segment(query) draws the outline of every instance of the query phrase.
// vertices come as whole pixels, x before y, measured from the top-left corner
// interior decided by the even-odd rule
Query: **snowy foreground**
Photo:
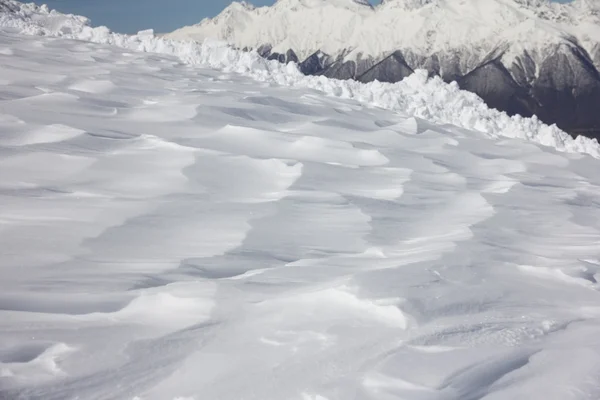
[[[599,159],[562,147],[560,151],[528,141],[431,122],[346,99],[325,96],[318,90],[258,81],[237,73],[188,65],[171,56],[130,51],[117,46],[58,38],[19,35],[14,29],[0,31],[0,399],[355,400],[600,399],[600,192]],[[594,155],[594,142],[578,142]],[[499,123],[490,117],[481,119],[484,127]],[[518,122],[552,131],[536,122]]]

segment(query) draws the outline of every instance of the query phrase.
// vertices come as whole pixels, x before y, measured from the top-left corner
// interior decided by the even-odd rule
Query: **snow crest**
[[[391,110],[431,121],[440,124],[450,124],[458,127],[485,133],[492,137],[505,137],[523,139],[562,151],[588,154],[600,159],[600,147],[597,140],[581,136],[574,139],[554,125],[546,125],[536,118],[510,117],[506,113],[490,108],[476,95],[459,89],[455,83],[447,84],[437,77],[428,78],[426,71],[420,70],[397,84],[374,82],[365,84],[354,81],[344,81],[318,76],[304,76],[294,63],[283,65],[276,61],[265,60],[256,53],[239,51],[220,41],[206,40],[202,43],[174,40],[155,36],[152,31],[143,31],[134,36],[111,32],[107,27],[92,27],[86,17],[59,13],[46,7],[20,3],[12,0],[1,0],[0,5],[0,29],[9,30],[22,34],[46,36],[88,41],[95,43],[113,45],[136,51],[158,53],[177,57],[184,63],[239,73],[263,82],[294,87],[315,89],[331,96],[356,100],[367,105]]]

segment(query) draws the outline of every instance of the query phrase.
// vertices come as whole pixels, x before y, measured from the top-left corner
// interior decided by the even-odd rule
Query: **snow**
[[[257,48],[262,45],[271,45],[274,52],[284,54],[291,48],[302,61],[320,49],[334,59],[355,60],[369,56],[379,61],[398,49],[424,57],[437,53],[441,60],[454,58],[458,51],[462,55],[461,72],[463,76],[477,66],[492,52],[510,45],[501,58],[508,69],[525,49],[538,66],[560,44],[573,47],[573,43],[580,43],[590,54],[594,45],[600,42],[600,13],[597,1],[578,0],[565,4],[554,3],[549,0],[525,1],[521,0],[387,0],[374,8],[366,2],[309,0],[278,0],[273,6],[255,8],[235,2],[214,19],[206,19],[195,25],[181,28],[167,35],[171,39],[204,41],[207,37],[223,40],[239,48]]]
[[[118,46],[126,49],[175,56],[187,64],[220,69],[227,72],[236,72],[263,82],[294,87],[315,89],[328,95],[341,98],[357,100],[371,107],[378,107],[400,112],[441,124],[448,124],[485,133],[492,137],[507,137],[524,139],[569,152],[581,152],[600,158],[600,147],[597,140],[580,136],[575,140],[554,125],[550,126],[544,124],[536,118],[510,117],[503,112],[490,108],[478,97],[472,93],[460,90],[456,84],[447,84],[437,77],[428,79],[426,71],[420,70],[401,82],[394,84],[376,82],[365,84],[353,81],[343,81],[322,77],[304,76],[293,63],[282,65],[275,61],[267,61],[254,52],[240,52],[221,42],[208,39],[201,43],[173,40],[155,36],[152,31],[144,31],[132,36],[110,32],[106,27],[89,27],[87,18],[70,15],[64,15],[33,4],[24,4],[9,0],[2,0],[17,11],[0,14],[0,26],[27,34],[74,39]],[[236,4],[232,8],[254,8],[244,4]],[[346,1],[356,6],[353,1]]]
[[[411,399],[599,399],[600,343],[600,259],[600,182],[597,157],[597,142],[565,140],[559,131],[533,120],[512,119],[489,110],[473,96],[419,74],[397,85],[362,85],[301,76],[294,67],[265,62],[253,53],[240,53],[218,43],[186,44],[156,38],[148,32],[132,38],[85,26],[84,20],[10,2],[0,3],[20,11],[0,13],[0,297],[0,399],[104,399],[151,400],[258,399],[262,400]],[[450,110],[470,109],[451,125]],[[470,123],[483,127],[478,131],[466,129]]]

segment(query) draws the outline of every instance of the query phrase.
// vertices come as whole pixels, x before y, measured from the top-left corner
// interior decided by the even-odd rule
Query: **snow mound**
[[[253,78],[259,81],[294,87],[315,89],[331,96],[356,100],[369,106],[379,107],[421,118],[440,124],[449,124],[470,130],[486,133],[491,137],[507,137],[527,140],[543,145],[553,147],[560,151],[585,153],[600,159],[600,147],[597,140],[580,136],[574,139],[554,125],[548,126],[536,118],[510,117],[506,113],[490,108],[476,95],[462,90],[455,84],[447,84],[437,77],[427,78],[427,71],[421,70],[400,82],[394,84],[375,82],[365,84],[354,81],[342,81],[319,76],[304,76],[293,62],[284,66],[276,61],[265,60],[256,53],[239,51],[221,41],[207,40],[201,43],[174,40],[155,36],[152,31],[144,31],[134,35],[127,35],[111,32],[107,27],[91,27],[87,18],[59,13],[46,7],[20,3],[12,0],[1,0],[0,5],[0,29],[11,30],[22,34],[46,36],[88,41],[95,43],[113,45],[136,51],[158,53],[177,57],[184,63],[219,69],[228,72],[236,72]],[[358,2],[346,1],[348,6],[363,7]],[[232,7],[250,7],[238,4]]]
[[[0,399],[254,400],[519,399],[599,399],[600,343],[600,178],[597,159],[518,140],[490,140],[488,134],[443,125],[340,97],[371,96],[395,109],[447,117],[441,103],[456,111],[455,101],[471,101],[452,88],[418,74],[397,86],[353,86],[329,80],[306,80],[297,73],[215,44],[190,47],[189,59],[261,76],[262,82],[234,72],[183,64],[175,57],[83,41],[17,34],[28,15],[12,18],[13,28],[0,29],[0,355]],[[184,45],[156,40],[149,31],[132,38],[78,27],[78,18],[54,14],[51,26],[42,13],[35,31],[43,34],[67,26],[59,36],[103,35],[124,45],[184,53]],[[303,86],[319,84],[339,97],[329,96]],[[290,80],[297,88],[275,84],[275,79]]]

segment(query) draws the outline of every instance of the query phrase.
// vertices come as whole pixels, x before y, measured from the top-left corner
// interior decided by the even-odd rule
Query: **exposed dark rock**
[[[358,59],[356,63],[356,75],[359,76],[363,75],[365,73],[370,69],[376,64],[375,60],[371,57],[362,58],[362,54]]]
[[[299,64],[299,68],[302,73],[306,75],[319,75],[325,70],[326,66],[326,62],[328,58],[325,54],[320,51],[317,51],[310,56]]]
[[[595,137],[600,137],[600,74],[586,54],[575,48],[563,47],[544,61],[540,67],[539,77],[533,87],[534,96],[540,101],[542,106],[537,110],[537,115],[544,121],[556,122],[558,126],[570,132],[581,133],[585,132]]]
[[[322,74],[330,78],[343,79],[356,79],[356,63],[353,61],[347,61],[339,60],[329,65]]]
[[[511,74],[514,79],[516,83],[522,87],[528,87],[532,85],[536,78],[536,65],[529,53],[525,51],[522,56],[516,59],[513,63],[510,69]]]
[[[281,63],[286,63],[286,59],[284,54],[279,54],[281,53],[273,52],[275,53],[271,53],[267,58],[269,60],[276,60],[280,62]]]
[[[270,55],[272,50],[272,46],[267,44],[268,45],[260,45],[262,46],[258,47],[257,52],[260,56],[264,58],[268,58]]]
[[[438,56],[434,54],[434,55],[425,59],[422,65],[428,71],[430,76],[440,76],[441,74],[440,62]]]
[[[293,50],[292,51],[291,49],[286,52],[286,63],[292,62],[297,63],[298,63],[299,60],[296,54]]]
[[[272,52],[272,46],[268,45],[261,45],[257,50],[257,52],[260,56],[269,60],[276,60],[282,63],[294,62],[298,64],[299,60],[295,52],[291,48],[284,54],[279,53],[275,52]]]
[[[389,83],[397,82],[412,74],[414,70],[408,66],[402,54],[400,51],[396,51],[391,55],[384,59],[360,76],[358,80],[362,82],[368,82],[376,80],[383,82],[391,82]]]
[[[562,129],[574,135],[579,134],[600,138],[600,74],[596,66],[600,64],[600,45],[593,48],[589,54],[574,41],[557,47],[539,66],[528,52],[516,57],[511,66],[506,66],[500,61],[505,48],[498,48],[489,53],[477,67],[469,71],[465,71],[466,60],[462,59],[460,51],[435,54],[425,56],[399,50],[381,60],[358,56],[355,61],[347,60],[344,53],[335,60],[319,50],[298,64],[300,69],[306,75],[324,75],[331,78],[344,79],[355,79],[365,83],[376,80],[383,82],[397,82],[409,75],[417,68],[426,69],[431,76],[437,75],[447,82],[457,81],[461,88],[477,94],[491,107],[504,111],[511,115],[518,114],[528,117],[535,114],[543,121],[549,124],[555,123]],[[293,50],[288,50],[286,54],[272,53],[269,45],[259,47],[258,52],[264,57],[286,63],[299,60]]]
[[[493,60],[477,68],[457,81],[460,87],[465,90],[475,93],[485,100],[487,105],[493,108],[504,111],[511,115],[518,114],[527,117],[532,116],[535,108],[535,102],[526,89],[518,85],[512,77],[509,71],[498,60]]]

